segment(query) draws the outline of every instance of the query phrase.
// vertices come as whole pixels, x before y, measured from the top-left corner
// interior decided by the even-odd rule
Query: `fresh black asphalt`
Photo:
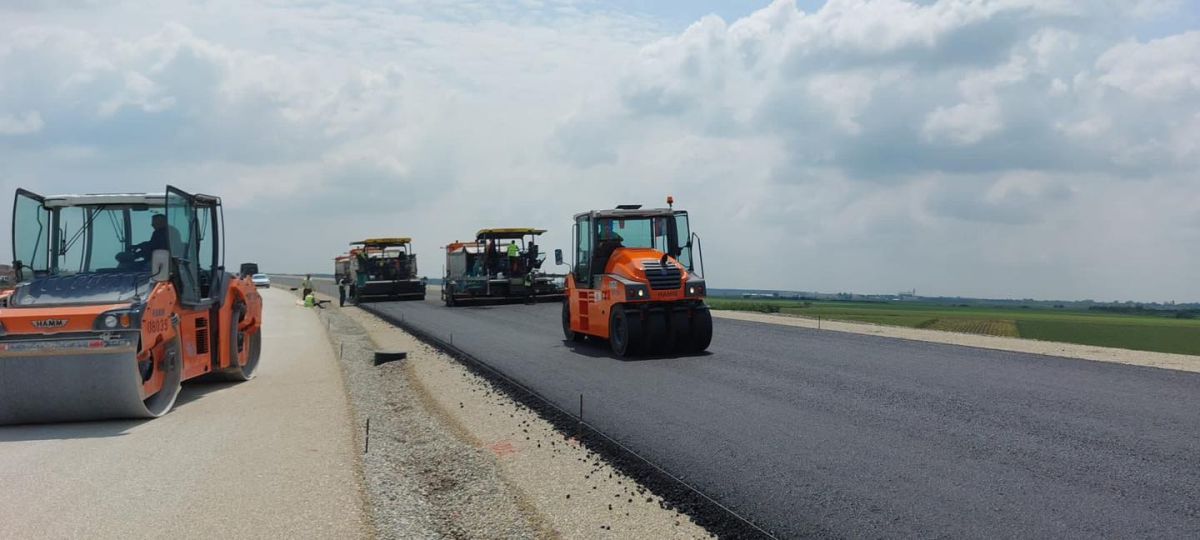
[[[719,319],[708,355],[621,361],[610,356],[605,343],[579,345],[562,340],[559,304],[443,308],[432,295],[429,301],[372,304],[423,331],[437,335],[571,411],[583,394],[588,422],[780,537],[1171,537],[1200,538],[1200,374]]]

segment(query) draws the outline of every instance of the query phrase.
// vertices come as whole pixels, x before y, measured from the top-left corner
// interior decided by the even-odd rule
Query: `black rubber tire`
[[[457,303],[454,297],[453,287],[447,287],[443,292],[444,298],[444,302],[446,307],[456,307]]]
[[[587,338],[584,334],[573,331],[570,325],[570,311],[569,300],[565,299],[562,303],[562,325],[564,337],[567,340],[577,342],[582,342]]]
[[[707,308],[695,310],[692,317],[689,348],[689,352],[696,353],[705,351],[711,343],[712,335],[712,319],[711,312]]]
[[[685,353],[690,351],[691,336],[690,329],[690,320],[688,312],[680,310],[668,313],[669,350],[672,353]]]
[[[641,320],[632,320],[622,305],[615,305],[610,315],[610,346],[615,355],[622,357],[629,357],[638,355],[643,353],[646,342],[643,334]]]
[[[659,355],[670,352],[674,352],[671,347],[671,337],[669,334],[669,328],[668,313],[650,313],[646,322],[645,347],[646,351],[653,355]]]

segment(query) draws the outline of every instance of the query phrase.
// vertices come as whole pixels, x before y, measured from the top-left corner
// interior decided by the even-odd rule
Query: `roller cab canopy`
[[[404,246],[411,243],[411,238],[407,237],[393,237],[391,238],[372,238],[354,242],[351,242],[350,245],[360,245],[367,248],[382,248],[400,246]]]
[[[74,194],[52,195],[43,197],[44,206],[49,209],[88,206],[119,206],[157,208],[165,208],[167,200],[167,193],[121,193],[99,194]],[[206,206],[221,203],[220,197],[202,194],[190,194],[191,199],[199,205]]]
[[[595,219],[641,219],[659,217],[670,217],[681,214],[685,214],[687,212],[668,208],[643,209],[639,207],[635,208],[634,205],[623,205],[615,209],[595,210],[588,212],[577,214],[574,216],[577,222],[581,217],[590,216]]]
[[[491,228],[487,229],[482,229],[477,232],[476,238],[481,240],[496,239],[519,239],[528,236],[537,236],[545,233],[547,230],[531,228]]]

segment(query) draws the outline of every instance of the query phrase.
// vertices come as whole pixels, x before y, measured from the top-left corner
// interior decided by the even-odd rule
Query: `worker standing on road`
[[[499,264],[498,260],[497,247],[494,239],[489,239],[487,242],[484,254],[484,263],[485,271],[488,273],[489,277],[494,274],[499,273]]]
[[[509,275],[515,275],[517,271],[518,261],[520,253],[519,254],[519,249],[514,240],[510,242],[507,248],[507,254],[509,262]]]
[[[302,298],[307,298],[313,291],[313,287],[311,277],[311,275],[306,275],[305,279],[303,280],[301,285],[302,291]]]
[[[347,288],[351,282],[347,276],[343,275],[338,281],[339,303],[339,307],[344,307],[347,294]]]

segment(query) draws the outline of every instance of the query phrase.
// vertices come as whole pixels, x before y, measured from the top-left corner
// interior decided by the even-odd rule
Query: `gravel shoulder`
[[[356,426],[357,453],[362,455],[364,479],[371,518],[379,538],[553,538],[553,534],[496,471],[493,459],[478,448],[463,441],[455,426],[449,425],[440,412],[428,408],[425,392],[412,383],[406,361],[373,366],[373,353],[378,347],[362,327],[346,314],[347,310],[332,308],[317,311],[327,327],[346,380]],[[407,348],[411,359],[421,355],[419,348]]]
[[[1200,373],[1200,356],[1111,348],[1017,338],[958,333],[945,331],[909,328],[840,321],[820,320],[797,316],[721,310],[713,310],[714,316],[729,319],[796,327],[824,330],[974,347],[990,349],[1124,364]]]

